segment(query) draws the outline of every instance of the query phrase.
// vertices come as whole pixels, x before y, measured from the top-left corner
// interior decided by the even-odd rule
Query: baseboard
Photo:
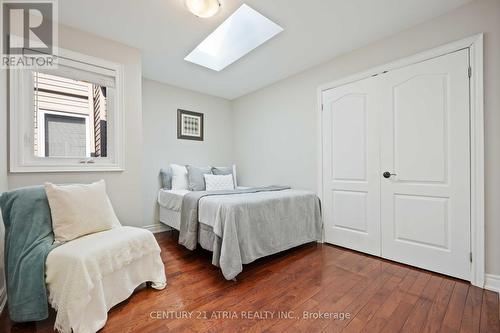
[[[4,286],[0,291],[0,314],[2,313],[5,307],[7,299],[6,287]]]
[[[143,228],[148,230],[152,232],[153,233],[158,233],[163,232],[170,231],[173,229],[163,224],[154,224],[152,225],[144,226]]]
[[[499,293],[499,299],[500,297],[500,277],[499,275],[487,274],[485,276],[485,284],[484,288]]]

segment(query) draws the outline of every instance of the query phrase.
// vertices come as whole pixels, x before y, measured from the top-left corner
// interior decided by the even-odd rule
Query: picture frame
[[[179,139],[200,141],[204,141],[204,114],[196,112],[181,109],[177,109],[177,138]]]

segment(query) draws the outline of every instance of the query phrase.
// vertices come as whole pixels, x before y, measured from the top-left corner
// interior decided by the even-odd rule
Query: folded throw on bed
[[[15,322],[39,321],[48,318],[48,301],[45,282],[45,263],[48,253],[55,247],[52,226],[50,209],[44,188],[40,186],[36,187],[23,188],[2,194],[0,198],[0,206],[5,227],[5,271],[7,286],[9,317]]]
[[[223,191],[196,191],[190,192],[184,196],[181,209],[181,223],[179,233],[179,244],[184,245],[187,249],[192,250],[196,248],[198,240],[198,203],[201,198],[208,196],[228,195],[237,194],[242,194],[275,191],[280,191],[290,189],[290,187],[282,186],[269,186],[267,187],[260,187],[243,189],[239,189]]]

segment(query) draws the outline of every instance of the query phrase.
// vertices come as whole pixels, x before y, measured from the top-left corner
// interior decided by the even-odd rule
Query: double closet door
[[[470,280],[470,180],[469,57],[468,50],[462,50],[325,91],[322,96],[323,207],[325,226],[325,241],[330,243],[463,279]]]

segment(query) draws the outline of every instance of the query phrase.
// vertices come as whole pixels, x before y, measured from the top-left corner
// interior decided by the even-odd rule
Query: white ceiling
[[[143,56],[143,73],[145,77],[173,85],[229,99],[236,98],[362,46],[443,14],[473,0],[246,0],[220,0],[223,8],[214,18],[201,19],[192,15],[185,9],[183,0],[61,0],[59,4],[60,21],[64,24],[139,48]],[[284,32],[220,72],[215,72],[183,60],[197,45],[242,4],[246,3],[284,28]]]

